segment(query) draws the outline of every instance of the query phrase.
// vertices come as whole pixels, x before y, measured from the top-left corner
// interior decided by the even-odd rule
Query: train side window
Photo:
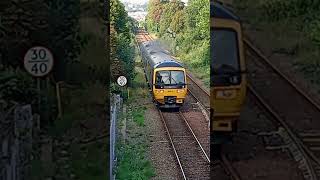
[[[235,30],[228,28],[212,28],[211,31],[211,62],[211,85],[217,86],[234,85],[241,83],[241,76],[239,48],[238,46],[239,44],[237,32]]]

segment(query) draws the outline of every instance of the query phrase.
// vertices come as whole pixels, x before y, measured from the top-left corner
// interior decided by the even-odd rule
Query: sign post
[[[30,48],[27,52],[24,57],[24,66],[27,72],[34,77],[37,78],[37,86],[39,95],[38,98],[39,114],[41,111],[41,82],[40,78],[45,76],[49,74],[53,68],[54,63],[54,59],[52,54],[51,52],[48,48],[40,46],[37,46]],[[48,108],[45,109],[48,110]]]
[[[124,76],[119,76],[117,80],[118,85],[121,85],[119,86],[124,87],[127,83],[127,78]],[[123,94],[123,91],[122,92]]]
[[[50,73],[53,67],[54,61],[52,53],[47,48],[39,46],[35,46],[37,47],[33,47],[28,50],[24,57],[24,66],[28,73],[35,77],[41,77],[45,76],[49,73]]]

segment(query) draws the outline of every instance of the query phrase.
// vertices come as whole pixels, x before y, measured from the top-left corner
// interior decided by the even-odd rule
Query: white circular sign
[[[37,77],[41,77],[46,75],[52,70],[54,62],[53,56],[51,52],[47,48],[39,46],[35,46],[37,47],[33,47],[28,50],[24,57],[24,66],[27,71],[28,72],[32,75]]]
[[[125,86],[127,84],[127,80],[125,76],[120,76],[119,78],[118,76],[117,83],[121,86]]]

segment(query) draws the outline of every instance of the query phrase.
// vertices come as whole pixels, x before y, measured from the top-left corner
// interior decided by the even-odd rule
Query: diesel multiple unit
[[[140,47],[143,59],[142,60],[146,77],[147,82],[152,93],[154,101],[160,108],[178,108],[182,106],[184,102],[187,93],[186,74],[185,68],[179,63],[172,58],[169,53],[161,48],[159,44],[155,41],[148,41],[141,44]]]
[[[214,144],[222,144],[230,140],[231,134],[236,131],[241,109],[245,99],[246,93],[246,70],[244,54],[244,48],[242,38],[242,30],[239,18],[219,3],[212,3],[211,4],[211,51],[211,95],[210,93],[211,101],[211,126],[212,140]]]

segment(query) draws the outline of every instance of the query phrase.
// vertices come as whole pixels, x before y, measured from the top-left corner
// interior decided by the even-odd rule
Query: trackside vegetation
[[[257,2],[254,0],[239,0],[234,2],[236,12],[242,17],[245,22],[256,29],[260,33],[265,33],[259,36],[266,36],[270,40],[273,47],[272,52],[280,54],[284,54],[291,57],[294,68],[304,74],[306,78],[315,84],[320,85],[320,75],[319,77],[320,69],[320,1],[314,0],[261,0]]]
[[[146,84],[141,67],[136,67],[136,75],[134,81],[136,86],[131,89],[132,94],[128,100],[125,104],[126,108],[126,113],[121,114],[118,131],[119,130],[123,129],[125,123],[125,130],[120,133],[121,137],[118,138],[117,149],[117,153],[118,163],[117,168],[116,179],[123,180],[131,179],[136,180],[145,180],[149,179],[155,175],[155,171],[147,155],[148,141],[149,137],[145,130],[145,116],[146,106],[139,104],[148,95],[148,91],[146,87],[138,85]]]
[[[118,0],[110,0],[110,32],[111,36],[110,38],[111,50],[110,54],[111,60],[111,82],[115,82],[117,78],[121,75],[125,75],[127,77],[129,85],[131,85],[131,82],[134,76],[134,71],[132,67],[134,67],[134,36],[133,32],[135,21],[131,18],[128,15],[123,4]]]

